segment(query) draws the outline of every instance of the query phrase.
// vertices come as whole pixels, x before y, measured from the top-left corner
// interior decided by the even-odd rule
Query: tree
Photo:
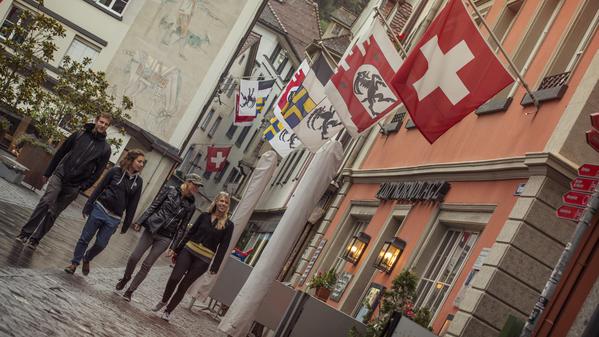
[[[89,68],[91,61],[88,57],[81,62],[74,62],[66,55],[60,68],[61,73],[59,78],[53,87],[53,94],[45,97],[38,111],[30,115],[35,123],[41,136],[46,139],[61,139],[64,135],[59,131],[61,127],[67,130],[77,130],[87,121],[90,116],[95,116],[102,112],[110,112],[115,121],[130,118],[126,111],[131,109],[133,105],[131,101],[127,96],[123,96],[121,101],[118,105],[114,96],[107,93],[109,85],[104,73],[95,71]]]
[[[40,136],[44,139],[53,142],[61,141],[65,136],[62,129],[71,130],[79,129],[89,118],[96,116],[101,112],[110,112],[115,122],[129,117],[126,111],[131,109],[133,105],[129,98],[125,96],[117,103],[115,97],[107,93],[109,84],[104,73],[90,69],[91,60],[86,58],[81,62],[73,61],[66,55],[59,68],[56,79],[49,76],[46,69],[49,62],[54,59],[54,54],[57,49],[55,39],[65,37],[65,31],[61,24],[40,12],[33,12],[14,8],[10,13],[12,24],[6,25],[0,33],[6,38],[0,45],[0,102],[21,116],[30,120]],[[38,0],[40,7],[44,4]]]
[[[65,37],[65,29],[55,20],[40,13],[34,13],[14,7],[8,15],[13,24],[5,24],[0,32],[4,40],[0,45],[0,101],[20,115],[27,116],[38,109],[47,93],[43,88],[47,77],[45,65],[53,60],[54,53],[57,49],[54,39]]]
[[[414,301],[416,294],[416,288],[418,281],[418,277],[412,272],[408,270],[404,270],[393,280],[391,289],[383,292],[380,309],[377,315],[374,319],[367,323],[367,331],[365,336],[362,336],[354,330],[350,331],[350,336],[370,337],[379,336],[387,324],[393,312],[400,312],[405,316],[427,329],[431,317],[430,312],[427,308],[414,309]],[[369,308],[372,315],[376,308]],[[369,318],[371,315],[367,315]]]

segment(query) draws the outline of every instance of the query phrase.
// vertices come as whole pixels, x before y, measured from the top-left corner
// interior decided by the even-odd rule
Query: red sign
[[[596,129],[592,128],[591,130],[586,131],[586,140],[587,142],[595,151],[599,152],[599,133]]]
[[[579,219],[582,215],[584,211],[583,209],[573,206],[569,206],[565,205],[558,208],[556,212],[558,217],[565,219],[571,220],[578,221]]]
[[[588,194],[579,192],[569,191],[562,196],[562,199],[564,203],[576,206],[580,206],[583,207],[587,205],[592,195]]]
[[[590,115],[591,120],[591,124],[595,129],[599,129],[599,112],[591,114]]]
[[[571,189],[576,191],[587,192],[593,192],[599,183],[599,181],[594,179],[584,178],[575,178],[570,184]]]
[[[579,166],[578,172],[579,176],[586,177],[590,177],[592,178],[599,177],[599,165],[585,164],[580,167]]]

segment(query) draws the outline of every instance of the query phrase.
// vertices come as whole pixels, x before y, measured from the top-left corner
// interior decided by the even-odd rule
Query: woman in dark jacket
[[[83,209],[83,215],[88,217],[74,251],[74,255],[70,265],[63,270],[72,275],[83,259],[82,273],[86,276],[89,272],[89,264],[92,259],[105,249],[112,235],[116,232],[124,212],[125,218],[122,225],[121,234],[125,233],[129,227],[135,214],[142,190],[143,183],[139,173],[144,168],[145,157],[143,151],[134,148],[128,152],[118,165],[108,171],[90,197]],[[94,244],[88,251],[87,248],[89,243],[94,236],[97,236]]]
[[[123,296],[126,301],[130,301],[133,293],[144,280],[152,266],[161,254],[180,240],[195,210],[195,200],[194,195],[202,185],[201,178],[196,174],[191,174],[186,177],[186,181],[178,188],[173,186],[164,186],[152,203],[133,226],[134,230],[139,231],[142,225],[145,230],[128,260],[124,275],[116,285],[116,290],[122,290],[131,278],[137,264],[146,251],[150,249],[139,270]]]
[[[169,320],[170,314],[180,302],[188,289],[193,283],[198,278],[210,268],[210,274],[216,274],[227,252],[229,243],[231,239],[234,225],[228,218],[230,199],[229,193],[220,192],[212,203],[207,212],[201,214],[180,243],[175,247],[173,257],[176,261],[175,265],[167,283],[162,299],[152,310],[157,312],[166,305],[162,319]]]

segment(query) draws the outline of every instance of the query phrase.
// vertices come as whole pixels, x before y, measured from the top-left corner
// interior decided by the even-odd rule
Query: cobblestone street
[[[68,275],[61,269],[69,263],[74,247],[84,223],[81,213],[81,207],[86,198],[80,197],[60,216],[52,230],[41,242],[37,250],[33,251],[13,240],[35,206],[41,194],[20,186],[15,186],[0,178],[0,336],[204,336],[217,337],[225,335],[217,330],[217,322],[196,307],[191,311],[185,308],[190,304],[186,298],[174,312],[170,322],[166,322],[149,310],[160,298],[171,269],[166,258],[162,257],[151,271],[147,279],[133,295],[133,302],[127,303],[114,289],[115,284],[122,274],[127,258],[137,239],[138,233],[131,231],[124,235],[115,234],[106,250],[92,262],[90,275],[84,277],[79,271],[74,275]]]

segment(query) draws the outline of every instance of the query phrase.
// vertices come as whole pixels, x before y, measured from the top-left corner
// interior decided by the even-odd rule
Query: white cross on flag
[[[217,172],[221,171],[224,167],[228,157],[231,147],[219,147],[209,146],[207,149],[207,157],[206,172]]]
[[[450,0],[425,33],[420,41],[414,48],[392,80],[391,84],[400,96],[416,126],[428,141],[432,143],[453,126],[504,88],[513,82],[513,79],[483,39],[461,0]]]

